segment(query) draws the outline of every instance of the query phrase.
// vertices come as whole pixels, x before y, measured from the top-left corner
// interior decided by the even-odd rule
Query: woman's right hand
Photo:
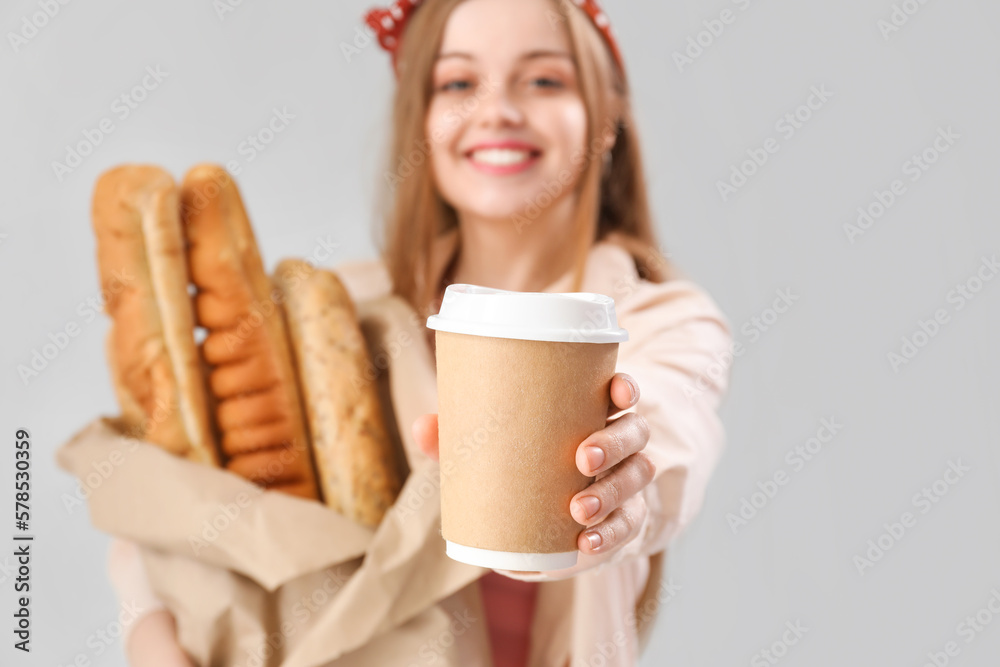
[[[421,450],[428,456],[436,461],[439,460],[438,439],[438,418],[437,414],[426,414],[417,418],[412,425],[412,431],[414,438]]]

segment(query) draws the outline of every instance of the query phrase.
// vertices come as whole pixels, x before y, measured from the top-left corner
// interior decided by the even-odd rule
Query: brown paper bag
[[[199,666],[305,667],[361,665],[406,666],[420,662],[418,652],[425,639],[445,630],[453,618],[440,603],[490,570],[448,559],[440,532],[439,468],[412,443],[410,426],[418,415],[436,410],[435,374],[422,320],[397,296],[358,304],[359,316],[372,356],[387,415],[397,444],[405,453],[410,472],[394,506],[375,530],[357,524],[319,503],[260,488],[227,471],[176,458],[151,443],[124,437],[116,419],[100,417],[84,427],[56,452],[59,465],[77,477],[85,490],[94,527],[139,545],[153,590],[176,617],[180,643]],[[459,666],[458,655],[436,653],[433,664]]]

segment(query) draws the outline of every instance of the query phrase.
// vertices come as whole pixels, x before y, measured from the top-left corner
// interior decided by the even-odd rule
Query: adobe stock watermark
[[[815,434],[803,443],[796,445],[787,451],[783,460],[792,469],[788,471],[783,467],[776,470],[769,479],[757,482],[758,490],[747,496],[741,497],[739,508],[726,514],[727,523],[734,535],[749,524],[777,495],[781,488],[787,485],[794,474],[799,472],[811,461],[816,458],[844,427],[835,417],[821,418],[820,425]]]
[[[500,81],[491,79],[478,85],[474,94],[453,105],[442,117],[442,121],[447,127],[436,125],[432,131],[430,138],[424,137],[406,154],[400,157],[394,172],[384,171],[383,178],[390,191],[394,193],[402,182],[416,172],[416,168],[427,162],[434,151],[445,147],[441,147],[447,132],[460,124],[478,109],[484,98],[492,94],[500,85]]]
[[[375,31],[366,23],[362,26],[355,26],[353,38],[350,43],[343,41],[339,43],[340,50],[346,62],[350,64],[354,57],[359,55],[372,44],[376,42],[377,38]],[[402,12],[394,4],[390,9],[398,20],[402,18]]]
[[[275,139],[287,129],[296,115],[288,111],[284,105],[281,109],[273,106],[271,116],[262,127],[252,134],[247,135],[245,139],[239,143],[236,150],[244,159],[233,159],[226,162],[226,169],[235,176],[240,175],[243,168],[255,160],[259,154],[264,152]]]
[[[244,667],[263,667],[272,663],[270,659],[285,647],[289,639],[299,632],[301,628],[307,624],[314,614],[322,610],[339,592],[349,579],[350,574],[344,572],[343,566],[337,566],[334,571],[328,571],[321,584],[294,602],[290,607],[291,618],[282,622],[279,629],[266,635],[264,644],[246,648],[244,660],[238,664]]]
[[[219,21],[222,22],[226,19],[227,15],[233,13],[238,8],[244,4],[244,0],[213,0],[212,5]]]
[[[902,178],[896,178],[884,190],[876,189],[873,193],[873,199],[866,204],[857,208],[857,216],[854,223],[844,223],[843,228],[848,240],[852,245],[871,228],[908,192],[907,185]],[[900,168],[903,176],[908,176],[909,183],[916,183],[939,159],[942,155],[950,150],[961,136],[953,131],[952,127],[937,127],[937,134],[931,143],[919,153],[915,153],[902,164]]]
[[[93,659],[98,658],[119,643],[126,630],[146,611],[134,601],[121,602],[121,609],[117,617],[87,636],[85,643],[88,650],[78,652],[68,663],[58,663],[58,667],[92,667],[95,663]]]
[[[774,125],[774,130],[780,134],[781,140],[769,136],[760,146],[746,149],[747,158],[730,166],[730,174],[727,180],[717,180],[716,187],[723,202],[727,202],[729,198],[743,188],[755,174],[769,162],[770,158],[780,150],[782,140],[789,141],[814,117],[815,113],[822,109],[834,95],[823,83],[818,86],[812,86],[805,102],[778,118]]]
[[[59,183],[63,182],[65,178],[83,164],[86,158],[93,154],[109,135],[117,129],[115,118],[120,122],[126,121],[133,113],[162,83],[170,74],[163,71],[159,65],[145,67],[145,73],[136,84],[115,98],[110,105],[111,116],[106,116],[96,123],[96,126],[86,128],[81,131],[83,138],[73,144],[67,144],[64,149],[64,163],[53,159],[51,166]]]
[[[135,451],[139,445],[154,428],[179,411],[179,398],[175,396],[168,400],[162,397],[155,399],[151,413],[140,422],[128,427],[119,435],[118,440],[121,446],[112,450],[105,458],[91,463],[92,470],[77,482],[77,487],[73,494],[64,493],[59,497],[68,514],[73,514],[77,508],[84,507],[87,500],[93,492],[102,486],[127,460],[127,456]]]
[[[897,32],[907,24],[930,0],[902,0],[902,2],[893,4],[892,9],[887,18],[881,18],[877,21],[876,26],[879,30],[884,40],[888,42],[892,34]]]
[[[406,330],[400,330],[391,340],[386,340],[382,348],[369,357],[362,370],[352,375],[351,382],[355,388],[360,389],[376,381],[382,372],[388,370],[392,362],[400,356],[404,350],[410,347],[416,339]],[[408,315],[415,324],[421,325],[425,322],[412,313]]]
[[[797,644],[810,629],[803,626],[801,621],[797,619],[794,623],[786,620],[785,629],[780,638],[754,654],[750,661],[751,667],[767,667],[777,664],[788,654],[791,647]]]
[[[218,504],[217,509],[211,518],[203,520],[200,534],[188,536],[188,543],[195,557],[211,545],[237,521],[243,512],[253,504],[254,500],[264,493],[264,488],[255,485],[252,491],[241,491],[231,502]]]
[[[11,31],[7,33],[8,40],[15,55],[33,39],[59,14],[64,6],[68,5],[71,0],[37,0],[38,11],[22,16],[17,32]]]
[[[639,288],[644,280],[649,280],[654,272],[665,269],[674,254],[661,245],[657,248],[651,247],[647,249],[644,258],[644,265],[637,270],[635,274],[629,273],[616,280],[613,288],[614,298],[617,302],[634,294]]]
[[[730,8],[724,8],[716,18],[707,19],[702,21],[703,29],[694,34],[687,37],[686,44],[683,50],[673,50],[672,58],[680,73],[684,72],[686,67],[690,67],[723,35],[727,28],[735,23],[740,14]],[[755,0],[731,0],[741,13],[755,4]]]
[[[963,639],[966,646],[976,640],[979,635],[987,629],[995,618],[1000,616],[1000,587],[995,587],[990,590],[990,596],[982,607],[977,610],[974,615],[967,615],[956,627],[954,632],[959,638]],[[940,650],[933,650],[926,653],[927,659],[920,667],[945,667],[951,663],[953,658],[958,657],[961,653],[962,647],[955,638],[947,641]]]
[[[533,197],[525,199],[525,208],[510,218],[518,234],[522,233],[524,228],[534,223],[542,213],[568,189],[580,175],[585,167],[590,161],[603,155],[605,151],[605,144],[602,137],[603,131],[611,130],[617,134],[621,126],[618,121],[612,120],[605,124],[604,130],[594,137],[589,146],[574,151],[570,159],[571,167],[562,169],[555,178],[542,182],[543,191]]]
[[[624,619],[627,626],[633,629],[638,629],[639,621],[645,623],[653,619],[658,613],[661,607],[672,601],[682,589],[682,586],[674,582],[671,578],[661,580],[656,596],[647,600],[638,610],[630,609]]]
[[[26,387],[43,372],[67,349],[72,341],[82,333],[84,327],[92,323],[103,310],[106,303],[112,296],[126,290],[135,280],[135,276],[121,269],[113,272],[98,296],[91,296],[79,302],[75,310],[81,321],[72,318],[57,330],[48,332],[46,339],[40,346],[33,347],[29,352],[30,357],[27,362],[18,364],[16,369],[22,384]]]
[[[898,374],[901,367],[910,363],[941,331],[951,320],[952,314],[964,309],[1000,271],[1000,261],[995,253],[990,257],[983,256],[979,265],[974,273],[964,281],[955,285],[946,295],[946,302],[954,306],[951,313],[947,307],[938,307],[930,318],[918,320],[917,328],[908,335],[902,336],[900,347],[887,352],[887,360],[893,372]]]
[[[280,317],[283,312],[282,305],[285,299],[283,290],[274,285],[265,299],[251,301],[247,311],[234,325],[220,331],[228,352],[232,353],[253,337],[254,333],[267,321],[276,315]],[[310,267],[317,267],[317,261],[327,261],[341,244],[333,241],[331,235],[317,236],[316,243],[309,255],[302,260]],[[282,280],[287,281],[289,290],[294,290],[299,283],[307,277],[306,269],[301,272],[294,270],[282,274]]]
[[[401,523],[420,510],[427,501],[439,493],[442,479],[448,476],[454,476],[456,472],[453,460],[449,457],[438,466],[431,467],[429,477],[412,484],[407,480],[400,495],[390,509],[395,520]],[[454,455],[466,460],[490,440],[491,436],[499,432],[502,424],[501,416],[490,406],[485,407],[485,421],[471,432],[465,435],[460,442],[455,444]],[[416,476],[411,475],[415,481]]]
[[[637,290],[643,277],[642,273],[653,270],[657,263],[666,263],[666,257],[650,248],[647,252],[647,258],[650,262],[649,268],[639,272],[639,276],[629,275],[617,280],[613,289],[615,293],[614,300],[620,300]],[[571,342],[586,342],[591,339],[594,332],[605,330],[607,323],[598,312],[588,312],[586,321],[581,322],[570,330],[567,340]]]
[[[630,609],[624,617],[625,625],[634,632],[638,630],[639,622],[647,623],[654,619],[660,608],[673,600],[683,588],[678,584],[674,583],[672,579],[661,580],[656,596],[645,601],[640,609]],[[593,651],[587,656],[575,656],[571,663],[572,667],[603,667],[614,662],[614,658],[625,649],[629,638],[623,630],[616,630],[612,635],[610,641],[601,641],[595,642]]]
[[[408,667],[420,667],[424,665],[439,665],[439,660],[457,642],[457,638],[465,634],[471,626],[479,620],[468,608],[461,611],[455,611],[451,613],[452,619],[446,628],[423,642],[417,650],[417,656],[421,659],[416,662],[410,662]]]
[[[914,509],[919,510],[919,515],[909,511],[903,512],[896,521],[883,523],[883,532],[873,539],[868,540],[866,550],[854,556],[852,560],[861,577],[878,562],[915,527],[920,517],[930,512],[966,474],[970,472],[971,468],[963,464],[961,459],[948,460],[948,466],[937,480],[926,486],[912,496],[911,503]]]
[[[336,256],[336,251],[342,247],[343,243],[339,241],[334,241],[331,234],[316,236],[315,242],[310,252],[302,259],[308,264],[314,267],[323,267],[332,261]]]
[[[789,288],[777,289],[776,296],[771,305],[742,324],[738,331],[748,339],[746,344],[735,338],[728,349],[715,353],[712,360],[694,380],[683,387],[683,392],[688,399],[693,399],[701,395],[711,386],[710,381],[718,381],[723,378],[738,358],[747,351],[748,345],[756,342],[777,323],[781,316],[787,313],[800,297]]]

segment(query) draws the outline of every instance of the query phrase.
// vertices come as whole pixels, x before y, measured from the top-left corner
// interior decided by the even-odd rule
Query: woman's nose
[[[511,93],[507,86],[499,84],[492,84],[488,82],[483,85],[481,93],[479,107],[476,112],[476,119],[478,123],[485,126],[494,125],[517,125],[524,122],[524,114],[517,100]]]

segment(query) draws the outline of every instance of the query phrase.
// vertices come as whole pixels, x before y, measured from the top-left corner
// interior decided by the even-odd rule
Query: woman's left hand
[[[649,429],[646,420],[638,414],[626,413],[586,438],[576,450],[576,465],[584,475],[597,477],[591,485],[574,496],[570,503],[571,514],[577,522],[587,527],[578,538],[578,547],[582,552],[596,555],[609,553],[620,548],[638,536],[647,512],[646,502],[641,492],[655,477],[655,465],[643,451],[649,439]],[[639,398],[639,389],[633,377],[623,373],[616,373],[611,382],[608,417],[635,405]]]

